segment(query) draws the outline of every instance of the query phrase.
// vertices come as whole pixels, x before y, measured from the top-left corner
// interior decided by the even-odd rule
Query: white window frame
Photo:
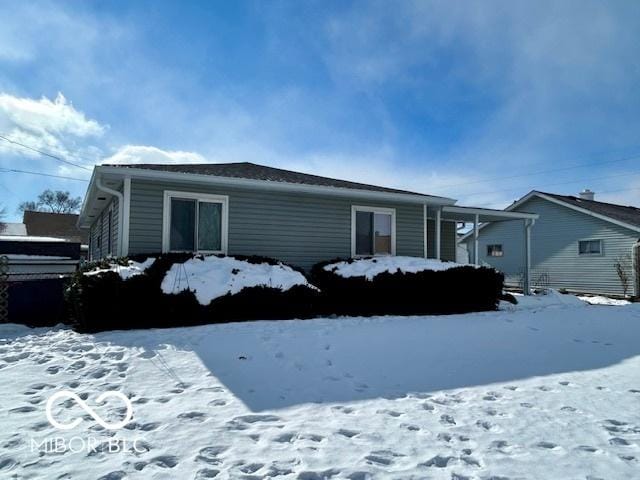
[[[504,255],[504,251],[503,244],[498,244],[492,243],[494,244],[486,244],[486,250],[487,248],[486,256],[492,258],[502,258]],[[489,249],[489,247],[500,247],[500,255],[494,255],[490,254]]]
[[[365,212],[391,215],[391,256],[396,256],[396,209],[392,208],[374,207],[370,206],[352,205],[351,220],[351,257],[355,258],[358,257],[366,257],[371,255],[356,255],[356,217],[357,212]],[[388,256],[388,254],[374,254],[374,256]]]
[[[579,239],[577,247],[579,257],[596,257],[604,255],[604,243],[603,239],[595,238],[588,238],[586,239]],[[600,253],[580,253],[580,242],[599,242],[600,246]]]
[[[180,191],[164,190],[163,211],[162,249],[163,253],[170,252],[171,199],[175,198],[190,199],[203,202],[218,203],[222,204],[221,233],[221,249],[216,251],[208,250],[197,250],[193,253],[214,254],[227,254],[228,248],[228,213],[229,197],[225,195],[220,195]],[[197,229],[198,219],[196,216],[196,224],[195,241],[197,248]]]

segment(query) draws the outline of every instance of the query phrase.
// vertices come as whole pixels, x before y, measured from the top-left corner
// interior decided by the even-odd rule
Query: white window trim
[[[391,256],[396,256],[396,210],[392,208],[374,207],[368,206],[352,205],[351,220],[351,257],[355,257],[370,256],[368,255],[356,255],[356,214],[358,211],[384,214],[391,214]],[[377,254],[376,256],[385,256],[385,254]]]
[[[202,250],[198,250],[197,253],[216,254],[227,254],[228,250],[228,213],[229,197],[225,195],[219,195],[191,192],[164,190],[163,211],[162,249],[163,253],[170,252],[170,234],[171,198],[178,198],[191,199],[199,201],[218,203],[222,203],[221,250],[216,251]]]
[[[604,256],[604,243],[603,239],[595,238],[588,238],[584,239],[579,239],[577,243],[578,257],[595,257]],[[594,242],[596,241],[600,243],[600,253],[580,253],[580,242]]]

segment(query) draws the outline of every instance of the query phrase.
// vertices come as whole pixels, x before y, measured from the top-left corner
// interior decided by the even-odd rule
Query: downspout
[[[118,256],[122,256],[123,248],[123,234],[124,200],[124,195],[120,192],[116,190],[110,188],[103,185],[101,177],[97,177],[96,185],[97,189],[103,192],[116,196],[118,199],[118,209],[119,213],[118,218]]]

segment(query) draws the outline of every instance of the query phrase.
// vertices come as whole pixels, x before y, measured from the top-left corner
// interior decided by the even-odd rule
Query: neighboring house
[[[458,222],[519,220],[537,218],[535,214],[455,206],[455,199],[334,179],[247,163],[169,165],[159,164],[105,165],[95,167],[77,225],[90,231],[90,259],[178,251],[268,256],[307,269],[317,262],[334,258],[373,255],[398,255],[437,258],[454,261],[456,257],[456,231]]]
[[[75,214],[44,212],[26,210],[23,215],[23,223],[26,229],[26,235],[33,236],[50,237],[63,239],[73,243],[79,243],[81,246],[81,256],[86,259],[88,252],[88,232],[77,227],[79,215]]]
[[[26,226],[22,223],[18,223],[0,222],[0,235],[5,236],[23,236],[27,235]]]
[[[578,197],[533,191],[521,198],[505,210],[510,212],[523,211],[538,213],[540,217],[531,231],[531,278],[533,286],[560,288],[575,292],[618,295],[624,294],[624,289],[616,269],[616,263],[621,265],[629,278],[628,295],[640,295],[640,289],[637,269],[638,241],[640,237],[640,208],[595,201],[593,192],[585,190]],[[479,227],[477,241],[479,262],[489,264],[505,273],[508,284],[515,286],[522,285],[522,264],[525,253],[525,238],[522,230],[511,225],[488,223]],[[475,254],[474,234],[472,230],[460,240],[466,244],[472,259]]]

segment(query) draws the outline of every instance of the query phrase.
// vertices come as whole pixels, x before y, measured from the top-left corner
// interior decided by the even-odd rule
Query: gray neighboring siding
[[[118,249],[118,216],[119,214],[117,197],[112,199],[105,207],[96,218],[90,228],[89,236],[91,260],[98,260],[108,256],[109,238],[108,239],[109,229],[109,210],[112,206],[111,231],[111,253],[114,257],[119,254]],[[100,242],[98,239],[100,236]]]
[[[623,291],[613,264],[620,255],[631,254],[632,247],[639,237],[640,233],[627,229],[537,197],[534,197],[519,207],[519,211],[536,213],[540,215],[531,232],[532,254],[532,269],[531,276],[532,284],[583,292],[621,295]],[[506,273],[509,283],[517,284],[520,280],[523,269],[524,247],[524,229],[522,221],[494,223],[482,229],[479,238],[479,259]],[[578,256],[578,241],[585,239],[601,239],[603,243],[603,256]],[[504,257],[487,257],[487,248],[488,244],[503,244]],[[467,241],[471,259],[473,257],[473,240],[471,236]]]
[[[288,263],[307,269],[317,262],[338,257],[349,257],[351,253],[351,205],[360,205],[396,208],[396,255],[423,256],[423,207],[419,205],[388,202],[382,203],[356,199],[300,194],[277,193],[265,191],[204,185],[141,181],[133,180],[131,191],[129,254],[156,253],[162,250],[163,195],[165,190],[169,190],[229,195],[229,225],[228,254],[233,255],[260,255],[276,258]],[[443,251],[455,258],[455,225],[450,242],[443,241]]]

